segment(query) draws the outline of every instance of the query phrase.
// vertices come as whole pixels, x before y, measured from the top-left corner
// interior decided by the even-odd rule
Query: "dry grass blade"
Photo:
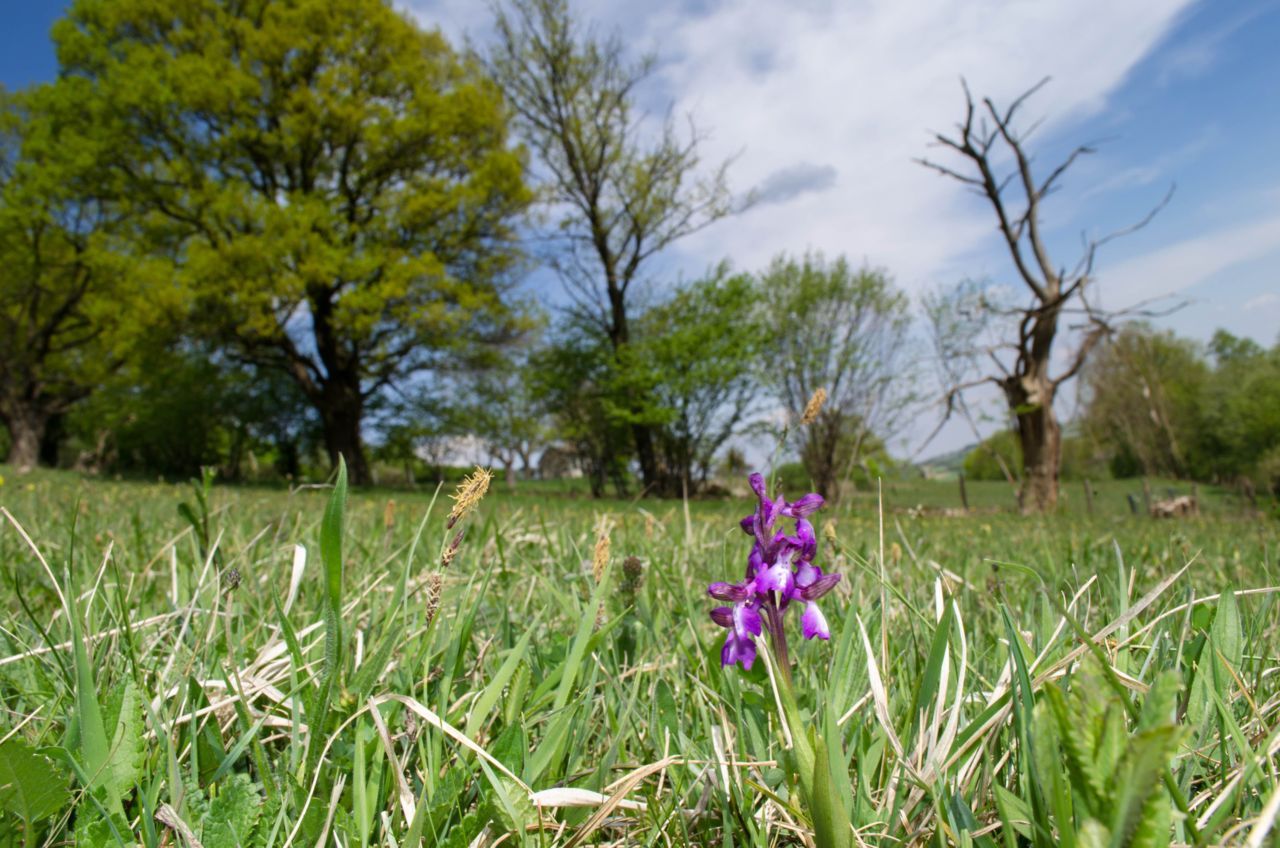
[[[581,843],[598,830],[609,815],[624,804],[625,796],[635,789],[644,779],[682,761],[681,757],[669,756],[661,760],[641,767],[629,773],[619,780],[607,787],[612,794],[583,824],[565,844],[564,848],[573,848]]]
[[[416,809],[413,793],[404,774],[404,767],[395,752],[394,746],[387,728],[377,708],[368,710],[386,754],[392,766],[392,772],[395,778],[398,796],[405,822],[410,823],[415,819]]]
[[[447,722],[431,710],[416,700],[407,696],[396,694],[386,694],[371,700],[371,706],[375,708],[384,703],[397,702],[409,709],[432,726],[487,762],[523,789],[530,798],[534,794],[531,788],[507,767],[495,758],[484,748]]]

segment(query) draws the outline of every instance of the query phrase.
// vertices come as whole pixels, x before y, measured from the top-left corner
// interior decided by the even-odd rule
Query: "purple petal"
[[[708,594],[715,599],[735,603],[746,601],[750,596],[750,590],[743,585],[724,582],[714,582],[708,588]]]
[[[748,633],[759,636],[762,632],[762,623],[761,616],[755,608],[747,605],[740,604],[733,607],[733,617],[734,631],[739,638],[746,639]]]
[[[811,493],[804,496],[795,502],[788,505],[786,514],[792,517],[799,518],[803,518],[815,512],[823,506],[825,502],[823,497],[819,494],[815,493]]]
[[[798,518],[796,522],[796,535],[787,537],[787,541],[800,549],[799,559],[804,560],[811,560],[817,554],[817,542],[812,524],[803,518]]]
[[[795,578],[795,583],[798,588],[803,589],[811,586],[822,577],[822,572],[820,568],[807,561],[802,561],[796,569]]]
[[[760,592],[775,591],[785,593],[791,588],[794,578],[793,572],[791,570],[789,557],[784,555],[773,564],[759,573],[755,580],[755,591]]]
[[[825,617],[815,602],[809,602],[802,616],[802,629],[804,638],[811,639],[815,637],[826,640],[830,639],[830,631]]]
[[[750,535],[754,535],[754,528],[757,518],[755,514],[747,516],[741,520],[740,525],[744,532]]]
[[[809,585],[804,587],[800,593],[802,598],[807,601],[814,601],[820,598],[829,592],[841,580],[841,575],[837,574],[827,574],[819,577],[816,581]]]
[[[749,475],[749,484],[751,488],[762,502],[767,500],[765,489],[765,482],[763,476],[757,472]]]
[[[748,638],[740,638],[731,630],[725,641],[721,654],[722,666],[728,666],[741,661],[744,670],[750,670],[756,655],[756,649],[754,643]]]
[[[710,610],[710,615],[713,621],[718,625],[722,627],[729,628],[733,626],[733,615],[731,607],[718,607]]]

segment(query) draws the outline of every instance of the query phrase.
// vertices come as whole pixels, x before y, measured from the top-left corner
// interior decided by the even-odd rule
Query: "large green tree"
[[[238,357],[289,373],[318,412],[330,458],[345,455],[354,481],[369,480],[360,431],[369,402],[391,385],[507,331],[515,318],[505,296],[516,255],[514,220],[528,202],[521,154],[508,142],[507,120],[499,93],[475,64],[460,59],[438,32],[424,32],[382,0],[180,0],[78,0],[54,31],[64,75],[85,79],[93,93],[84,103],[95,124],[128,141],[117,148],[112,162],[133,203],[151,211],[156,228],[174,240],[205,327]]]
[[[160,285],[153,263],[128,253],[130,234],[125,211],[97,166],[110,138],[105,133],[90,138],[80,131],[83,118],[79,108],[83,87],[75,80],[66,80],[10,95],[0,93],[0,270],[0,420],[11,434],[8,461],[23,470],[36,465],[49,427],[130,359],[135,341],[149,325],[155,325],[175,291]]]

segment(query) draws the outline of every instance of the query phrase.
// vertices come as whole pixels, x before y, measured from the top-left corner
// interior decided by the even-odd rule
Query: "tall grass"
[[[288,492],[212,487],[203,504],[189,487],[88,482],[52,474],[0,487],[0,555],[6,598],[0,622],[0,844],[186,845],[815,845],[815,823],[789,791],[766,668],[720,669],[720,630],[707,619],[706,582],[741,571],[749,544],[736,525],[750,503],[605,502],[492,494],[461,524],[467,532],[448,566],[440,561],[455,535],[433,495],[343,493],[345,486]],[[1280,749],[1277,525],[1225,515],[1162,523],[1118,513],[1026,520],[998,513],[946,519],[889,507],[883,516],[859,499],[827,514],[818,563],[847,577],[826,601],[833,639],[795,646],[795,693],[832,766],[823,773],[855,827],[852,845],[1052,845],[1271,844],[1280,797],[1274,758]],[[601,527],[608,527],[607,563],[594,563]]]

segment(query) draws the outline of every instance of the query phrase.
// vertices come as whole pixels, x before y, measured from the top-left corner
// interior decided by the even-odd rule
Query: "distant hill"
[[[947,479],[956,477],[961,473],[965,457],[978,445],[973,443],[949,452],[937,455],[921,461],[916,465],[926,478],[939,479]]]

